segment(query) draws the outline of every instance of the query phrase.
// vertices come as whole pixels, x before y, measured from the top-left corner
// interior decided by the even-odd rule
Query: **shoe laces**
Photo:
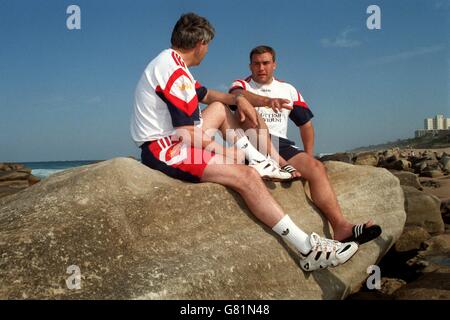
[[[337,250],[340,244],[340,242],[338,241],[325,238],[318,236],[318,238],[316,244],[316,248],[319,249],[320,249],[320,251],[328,252],[332,252]]]

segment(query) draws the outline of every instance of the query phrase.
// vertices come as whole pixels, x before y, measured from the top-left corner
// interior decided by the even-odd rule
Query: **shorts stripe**
[[[182,142],[174,142],[166,137],[161,139],[144,143],[141,147],[141,159],[143,164],[153,169],[160,171],[165,174],[176,179],[197,183],[197,182],[201,182],[201,178],[206,167],[211,158],[214,157],[214,153],[208,152],[208,151],[190,146],[185,146],[179,149],[180,151],[172,155],[173,148]],[[177,157],[181,158],[178,162]]]

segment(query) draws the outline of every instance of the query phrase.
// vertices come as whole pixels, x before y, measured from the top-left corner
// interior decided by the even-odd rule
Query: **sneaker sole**
[[[279,182],[285,182],[293,180],[291,179],[293,178],[283,179],[279,178],[275,178],[268,176],[262,176],[261,178],[264,180],[268,181]]]

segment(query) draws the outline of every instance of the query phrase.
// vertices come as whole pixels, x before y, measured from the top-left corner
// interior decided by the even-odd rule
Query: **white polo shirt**
[[[136,87],[133,112],[131,117],[130,128],[131,136],[135,143],[139,146],[146,142],[161,139],[175,134],[175,128],[180,126],[193,125],[199,124],[201,120],[201,113],[198,104],[204,97],[207,93],[207,89],[199,84],[193,77],[180,55],[174,50],[170,49],[166,49],[150,62],[143,73]]]
[[[229,92],[238,89],[243,89],[258,95],[274,98],[281,98],[289,100],[293,110],[283,109],[277,113],[273,111],[270,107],[256,107],[257,111],[265,121],[268,127],[270,134],[287,139],[288,119],[291,119],[298,126],[306,124],[314,116],[300,93],[293,86],[288,83],[280,81],[274,78],[270,84],[260,84],[255,82],[251,77],[248,77],[243,80],[235,80],[232,84]]]

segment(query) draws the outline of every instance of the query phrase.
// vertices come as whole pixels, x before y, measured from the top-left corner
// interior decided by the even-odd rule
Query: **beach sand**
[[[446,147],[448,148],[435,148],[437,149],[429,148],[424,149],[406,148],[402,148],[399,150],[403,151],[408,152],[414,151],[416,155],[420,153],[421,152],[427,151],[436,152],[445,152],[450,155],[450,147]]]

